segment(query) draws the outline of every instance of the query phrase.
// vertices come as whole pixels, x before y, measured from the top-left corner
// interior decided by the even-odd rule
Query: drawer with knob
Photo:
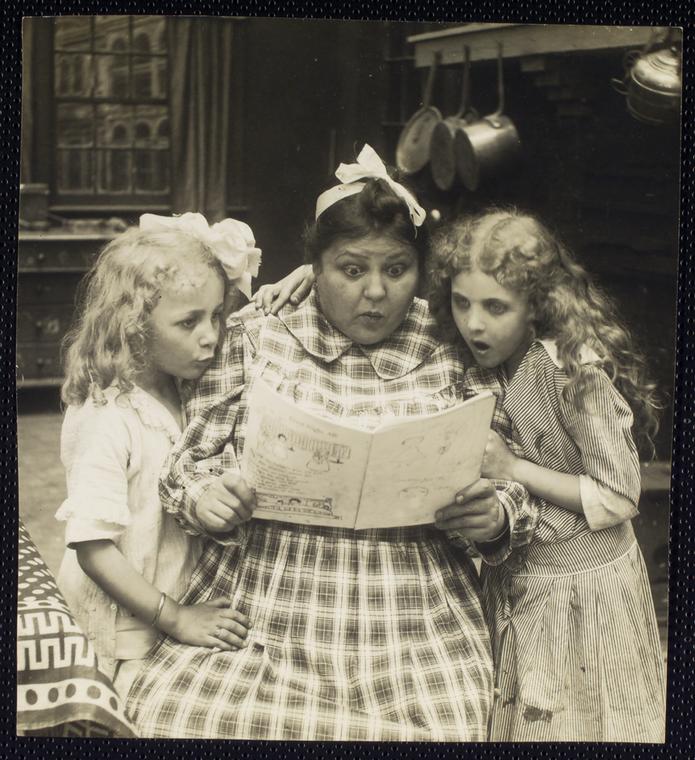
[[[17,372],[17,380],[20,384],[23,380],[37,380],[51,378],[57,378],[56,384],[58,384],[62,375],[62,370],[60,358],[60,343],[52,343],[48,344],[18,344],[16,356]]]
[[[76,234],[53,230],[49,232],[23,232],[19,234],[18,255],[17,325],[17,378],[19,387],[59,385],[62,381],[62,369],[60,359],[61,344],[65,334],[72,325],[80,283],[98,254],[113,236],[99,233]]]
[[[17,301],[18,310],[28,305],[39,304],[68,304],[72,307],[75,298],[78,285],[83,275],[82,273],[59,272],[39,274],[20,272],[18,278]]]
[[[75,236],[55,236],[26,235],[20,236],[18,251],[18,271],[52,271],[56,270],[85,271],[90,267],[99,252],[108,241],[108,238],[79,237]]]
[[[39,304],[31,306],[24,306],[21,302],[18,306],[16,335],[18,344],[36,342],[45,343],[60,342],[64,334],[72,325],[74,310],[72,304]]]

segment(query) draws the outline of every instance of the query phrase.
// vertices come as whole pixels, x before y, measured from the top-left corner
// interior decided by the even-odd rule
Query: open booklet
[[[495,402],[492,392],[480,394],[458,405],[431,415],[408,418],[394,418],[369,431],[319,416],[297,406],[259,381],[255,385],[249,398],[249,412],[241,471],[248,484],[256,488],[257,502],[253,517],[303,524],[360,529],[406,526],[433,522],[436,510],[453,502],[458,491],[478,479]]]

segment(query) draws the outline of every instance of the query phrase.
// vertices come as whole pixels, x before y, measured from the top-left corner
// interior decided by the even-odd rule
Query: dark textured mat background
[[[695,121],[693,117],[695,6],[693,2],[670,0],[640,2],[589,0],[582,2],[484,1],[394,2],[155,2],[25,2],[6,0],[2,4],[2,99],[0,103],[3,160],[0,164],[0,204],[4,233],[2,239],[0,315],[1,341],[0,454],[4,463],[0,475],[4,520],[0,546],[3,603],[0,607],[0,688],[2,695],[0,757],[35,758],[97,758],[105,755],[120,758],[264,758],[383,758],[415,756],[426,758],[489,757],[519,758],[584,757],[695,758],[693,709],[695,672],[694,643],[695,515],[693,511],[695,444],[693,393],[694,296],[693,255],[693,216],[695,212]],[[15,737],[15,627],[17,507],[17,468],[15,415],[14,351],[21,63],[21,17],[25,15],[135,13],[184,13],[192,15],[233,15],[445,21],[675,25],[684,27],[684,83],[680,254],[674,445],[672,485],[669,636],[669,690],[668,743],[663,747],[648,745],[430,745],[267,743],[220,741],[124,741],[25,739]]]

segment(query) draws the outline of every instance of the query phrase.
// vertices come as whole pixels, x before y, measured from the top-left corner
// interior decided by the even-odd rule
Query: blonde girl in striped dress
[[[632,426],[650,443],[656,426],[653,388],[644,381],[643,366],[608,299],[592,284],[583,269],[536,218],[513,211],[495,210],[448,225],[433,241],[430,305],[439,323],[452,339],[462,336],[475,361],[468,373],[469,382],[500,382],[504,408],[514,426],[513,453],[493,431],[490,435],[483,475],[519,482],[542,501],[532,544],[515,551],[501,566],[483,568],[484,590],[494,650],[497,688],[490,735],[492,741],[596,741],[661,742],[664,737],[665,719],[663,661],[645,564],[631,525],[640,496],[640,467]]]

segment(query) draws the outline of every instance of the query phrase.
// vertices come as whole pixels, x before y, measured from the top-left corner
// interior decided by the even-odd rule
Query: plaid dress
[[[496,567],[483,567],[484,595],[491,625],[497,686],[489,739],[496,741],[580,741],[663,742],[665,729],[664,670],[657,625],[646,568],[628,515],[616,516],[613,526],[593,532],[584,516],[542,501],[532,544],[518,550]],[[636,505],[640,494],[639,460],[631,433],[632,412],[600,367],[588,364],[584,367],[587,384],[582,412],[575,409],[572,393],[562,396],[568,380],[555,355],[554,346],[538,341],[532,345],[509,383],[499,372],[504,391],[504,406],[514,426],[514,448],[525,458],[547,468],[576,475],[586,474]],[[475,367],[469,370],[471,382],[482,383],[489,379],[489,371]]]
[[[190,604],[223,595],[253,620],[247,647],[236,652],[224,652],[182,645],[167,638],[154,650],[129,693],[129,710],[143,737],[334,740],[437,740],[476,741],[485,740],[494,684],[488,634],[481,606],[477,577],[468,555],[431,526],[361,531],[315,527],[252,519],[221,541],[209,542],[184,600]],[[333,418],[346,418],[370,428],[386,416],[417,416],[438,411],[464,399],[463,366],[455,348],[437,343],[425,302],[415,301],[400,328],[381,345],[360,347],[332,327],[321,314],[314,294],[296,309],[286,308],[279,317],[263,316],[250,307],[230,318],[227,338],[216,361],[188,401],[191,424],[170,458],[171,469],[161,488],[164,503],[189,531],[203,532],[194,515],[194,502],[213,476],[238,465],[237,454],[243,451],[247,394],[258,377],[311,411]],[[533,516],[525,490],[510,484],[499,495],[510,516],[511,543],[527,540]],[[487,561],[501,561],[509,552],[508,545]]]

